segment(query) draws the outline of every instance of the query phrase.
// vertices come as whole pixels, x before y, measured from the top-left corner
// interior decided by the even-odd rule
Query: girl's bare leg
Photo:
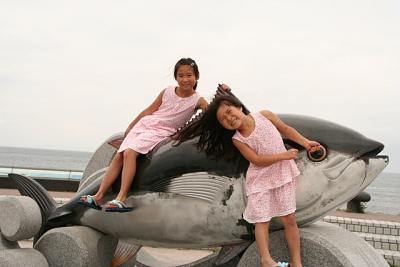
[[[285,238],[286,238],[288,245],[290,257],[290,266],[293,267],[302,267],[300,251],[300,236],[298,227],[296,222],[296,218],[294,213],[281,217],[281,220],[284,225]]]
[[[137,152],[131,149],[126,149],[123,153],[123,166],[122,170],[121,187],[120,191],[116,199],[124,202],[130,189],[135,175],[136,169],[136,162],[137,158],[140,154]]]
[[[260,258],[261,266],[264,267],[268,267],[278,264],[272,258],[269,252],[269,248],[268,244],[269,240],[269,231],[268,233],[269,226],[269,222],[264,222],[260,223],[256,223],[255,226],[255,231],[256,243],[260,254]]]
[[[107,170],[104,177],[99,189],[95,195],[93,195],[93,197],[96,201],[98,203],[102,200],[104,196],[107,191],[112,185],[116,179],[120,172],[123,165],[123,154],[121,153],[116,153],[111,162],[110,165]]]

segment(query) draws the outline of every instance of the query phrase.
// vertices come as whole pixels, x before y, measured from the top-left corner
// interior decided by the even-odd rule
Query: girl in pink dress
[[[178,128],[190,119],[197,109],[205,109],[208,105],[207,101],[196,92],[197,82],[199,78],[199,72],[198,67],[194,60],[187,58],[183,58],[176,63],[174,70],[174,76],[179,86],[171,86],[161,91],[161,92],[152,104],[140,113],[130,124],[126,130],[124,139],[105,174],[104,178],[99,189],[95,195],[86,195],[81,197],[79,203],[92,208],[100,210],[101,208],[100,204],[106,192],[113,184],[122,169],[121,188],[119,193],[116,198],[105,205],[106,211],[111,212],[115,211],[122,212],[133,210],[131,207],[126,207],[124,203],[134,178],[136,170],[136,163],[137,157],[141,154],[145,154],[152,150],[156,145],[176,132]]]
[[[250,162],[246,175],[246,181],[245,186],[247,198],[247,203],[243,216],[246,221],[255,225],[255,233],[256,241],[260,254],[262,267],[281,266],[289,266],[284,262],[276,262],[271,256],[268,249],[269,223],[272,217],[279,217],[284,225],[284,230],[289,249],[291,267],[302,267],[300,255],[300,238],[295,216],[296,205],[295,186],[295,179],[300,174],[294,160],[299,152],[295,149],[286,150],[280,132],[289,139],[301,145],[312,153],[321,148],[319,143],[305,138],[293,128],[287,125],[273,113],[266,110],[249,114],[247,110],[234,96],[218,96],[209,106],[203,116],[191,126],[181,132],[179,138],[181,142],[196,135],[200,136],[198,147],[209,155],[216,157],[231,157],[235,155],[241,155]]]

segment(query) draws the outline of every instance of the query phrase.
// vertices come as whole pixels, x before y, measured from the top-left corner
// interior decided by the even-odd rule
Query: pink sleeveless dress
[[[250,163],[249,167],[246,174],[246,186],[247,204],[243,216],[245,220],[251,223],[268,222],[271,218],[283,216],[293,213],[296,209],[295,183],[295,179],[300,173],[294,161],[295,160],[283,160],[266,167],[260,167]],[[232,138],[244,143],[254,150],[258,155],[271,155],[287,151],[284,145],[281,135],[274,125],[264,116],[260,112],[250,114],[255,122],[255,127],[252,133],[248,137],[244,137],[237,131]]]
[[[162,103],[157,111],[152,114],[142,117],[133,127],[123,141],[118,151],[121,152],[129,148],[142,154],[146,154],[151,150],[159,143],[170,136],[175,133],[177,129],[184,125],[191,117],[195,112],[196,106],[200,97],[196,91],[191,97],[182,98],[175,94],[175,86],[171,86],[166,88],[163,94]]]

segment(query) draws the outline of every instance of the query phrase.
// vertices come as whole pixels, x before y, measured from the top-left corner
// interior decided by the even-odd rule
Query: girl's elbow
[[[155,110],[151,108],[149,108],[145,109],[142,113],[144,117],[145,116],[153,114]]]
[[[264,157],[265,158],[261,157],[258,157],[256,158],[255,159],[251,161],[251,163],[258,167],[267,167],[273,164],[275,162],[269,159]]]
[[[295,135],[296,137],[297,130],[294,128],[290,126],[287,126],[287,127],[283,133],[283,135],[289,138],[290,139],[292,139]]]
[[[296,134],[296,130],[292,127],[290,126],[288,126],[284,129],[283,134],[286,136],[290,136],[294,134],[295,132]]]
[[[255,159],[251,159],[250,162],[254,165],[258,167],[262,167],[263,165],[261,160],[259,159],[261,158],[253,158]]]

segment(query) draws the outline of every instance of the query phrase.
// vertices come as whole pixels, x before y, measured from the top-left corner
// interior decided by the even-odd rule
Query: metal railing
[[[30,168],[26,167],[6,166],[0,166],[0,177],[6,177],[9,173],[13,173],[31,177],[34,178],[46,179],[61,180],[65,180],[78,181],[82,178],[83,170],[69,170],[65,169],[45,168]]]

